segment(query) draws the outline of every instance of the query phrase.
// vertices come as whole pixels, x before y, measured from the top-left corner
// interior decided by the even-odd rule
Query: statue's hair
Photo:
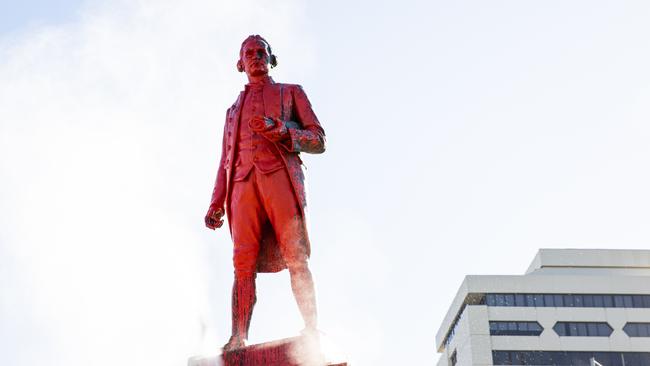
[[[243,54],[243,48],[245,44],[249,41],[254,40],[263,42],[266,45],[267,51],[270,56],[269,62],[272,68],[276,67],[278,63],[277,58],[272,52],[271,46],[270,46],[269,42],[259,35],[249,35],[242,43],[240,49],[240,59],[237,64],[237,67],[240,72],[244,72],[243,64],[242,66],[241,61]]]

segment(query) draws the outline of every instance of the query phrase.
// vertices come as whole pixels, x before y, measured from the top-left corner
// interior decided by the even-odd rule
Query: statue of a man
[[[206,226],[211,229],[221,228],[223,214],[227,215],[234,246],[234,281],[232,293],[232,334],[223,351],[228,351],[245,346],[253,308],[256,301],[255,281],[257,272],[277,272],[287,267],[290,273],[292,290],[305,324],[305,332],[316,334],[317,318],[314,284],[308,265],[310,246],[305,223],[306,196],[300,152],[320,154],[325,151],[325,134],[304,91],[299,85],[275,83],[269,75],[269,67],[277,66],[277,60],[268,42],[259,35],[251,35],[242,43],[237,67],[238,71],[246,73],[249,81],[235,102],[227,111],[223,136],[222,154],[210,206],[205,219]]]

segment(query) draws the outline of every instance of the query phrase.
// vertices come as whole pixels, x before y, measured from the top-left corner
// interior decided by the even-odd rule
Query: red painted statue
[[[232,336],[224,348],[225,352],[245,346],[253,308],[256,301],[255,281],[257,272],[277,272],[287,267],[290,273],[292,289],[305,324],[305,332],[316,332],[317,317],[314,287],[308,264],[310,246],[305,224],[306,197],[300,152],[320,154],[325,151],[325,135],[305,93],[299,85],[276,83],[267,73],[278,64],[268,42],[258,35],[252,35],[242,43],[237,68],[240,72],[246,72],[249,82],[226,114],[221,158],[211,202],[205,221],[207,228],[214,229],[221,227],[223,214],[227,215],[234,246],[234,281],[232,293]]]

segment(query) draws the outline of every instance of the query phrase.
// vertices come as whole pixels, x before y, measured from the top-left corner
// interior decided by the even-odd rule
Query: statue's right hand
[[[205,225],[210,229],[214,230],[221,227],[224,222],[222,218],[224,214],[223,208],[216,208],[210,207],[205,217]]]

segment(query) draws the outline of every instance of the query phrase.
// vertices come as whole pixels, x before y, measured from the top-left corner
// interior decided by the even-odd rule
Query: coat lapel
[[[231,186],[230,185],[230,174],[232,171],[232,167],[234,164],[234,154],[236,149],[237,139],[239,134],[240,120],[243,103],[244,99],[245,91],[242,91],[236,101],[234,105],[233,115],[232,119],[229,123],[233,124],[228,128],[230,135],[228,136],[227,143],[229,147],[228,160],[229,169],[226,171],[228,172],[227,179],[227,187]]]
[[[239,96],[235,104],[235,109],[233,117],[234,118],[232,122],[234,124],[234,128],[232,128],[232,135],[230,136],[230,140],[232,147],[231,151],[234,151],[234,146],[235,148],[237,141],[236,141],[238,134],[239,136],[240,119],[243,106],[245,91],[242,91]]]
[[[263,91],[263,96],[264,108],[265,116],[270,117],[281,118],[281,101],[280,94],[281,88],[279,84],[269,84],[264,86]]]

